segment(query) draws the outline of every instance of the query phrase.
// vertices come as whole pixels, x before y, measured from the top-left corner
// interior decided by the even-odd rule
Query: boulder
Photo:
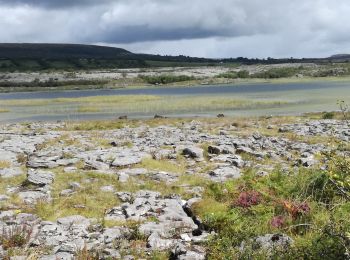
[[[23,201],[26,204],[33,204],[37,202],[38,201],[45,201],[47,202],[51,200],[51,198],[49,194],[45,192],[39,191],[22,191],[24,192],[19,192],[18,195]]]
[[[110,166],[105,163],[92,159],[89,159],[85,161],[85,164],[84,169],[91,170],[108,171]]]
[[[307,158],[300,158],[297,163],[297,164],[301,165],[305,167],[310,167],[318,163],[317,162],[313,157],[309,157]]]
[[[188,147],[184,149],[183,148],[182,154],[187,156],[193,159],[203,160],[203,152],[204,152],[202,148],[196,147]]]
[[[282,234],[265,234],[267,235],[257,237],[255,240],[255,244],[260,248],[269,250],[273,249],[277,247],[286,249],[287,248],[293,243],[293,241],[289,236]]]
[[[266,234],[266,235],[256,237],[256,238],[252,239],[249,241],[244,241],[242,242],[240,247],[240,251],[243,252],[246,250],[263,250],[268,253],[272,253],[275,249],[280,250],[286,250],[294,243],[293,239],[288,236],[284,234]]]
[[[231,179],[237,179],[241,177],[241,173],[238,167],[233,166],[231,167],[225,167],[219,168],[210,172],[209,171],[208,178],[211,180],[215,182],[224,182]]]
[[[75,216],[71,216],[57,219],[57,222],[58,224],[68,228],[69,227],[73,225],[77,225],[82,226],[87,228],[90,224],[90,220],[80,215],[73,215]]]
[[[112,166],[117,167],[124,167],[141,163],[142,159],[142,157],[138,155],[130,155],[126,156],[119,156],[113,160],[115,161],[112,162]]]
[[[29,169],[28,171],[27,178],[27,182],[30,184],[38,186],[43,186],[52,184],[54,180],[54,175],[53,173],[48,171],[40,170]]]

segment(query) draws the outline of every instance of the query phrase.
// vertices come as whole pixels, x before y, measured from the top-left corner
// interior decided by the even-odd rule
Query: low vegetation
[[[250,77],[249,72],[246,70],[240,70],[238,71],[231,71],[224,73],[222,73],[216,76],[218,78],[237,79],[240,78],[242,79],[245,79]]]
[[[178,82],[190,81],[196,79],[192,76],[182,75],[169,75],[163,74],[165,75],[149,76],[143,76],[145,75],[138,76],[147,83],[150,84],[155,85],[164,84],[168,84]]]
[[[234,181],[223,184],[212,184],[207,188],[205,199],[194,206],[195,214],[199,215],[208,229],[217,233],[209,243],[209,259],[230,259],[233,255],[237,259],[264,259],[268,253],[272,259],[344,259],[349,252],[350,244],[350,222],[345,213],[349,210],[349,180],[344,181],[345,176],[349,176],[350,165],[348,160],[342,159],[329,167],[333,170],[327,171],[301,169],[295,174],[291,173],[287,174],[278,169],[272,174],[266,177],[257,177],[252,171],[247,171],[242,181]],[[289,250],[268,252],[261,250],[247,250],[241,251],[242,241],[249,245],[251,238],[268,233],[284,233],[293,238],[294,244]]]
[[[0,160],[0,169],[7,168],[9,168],[11,165],[12,164],[8,161],[4,160]]]
[[[250,76],[253,78],[276,79],[277,78],[286,78],[295,76],[302,70],[302,66],[301,68],[297,68],[291,67],[289,68],[274,68],[264,71],[256,73]]]
[[[186,165],[182,162],[180,161],[176,164],[168,161],[166,160],[157,160],[149,158],[149,159],[146,158],[141,162],[140,167],[142,167],[149,170],[163,171],[173,173],[184,173],[186,169]]]
[[[248,109],[267,108],[273,108],[291,104],[286,101],[260,99],[254,98],[226,97],[221,95],[219,96],[165,96],[143,95],[121,95],[119,96],[103,96],[76,98],[41,99],[25,100],[6,100],[2,102],[2,106],[11,109],[17,109],[31,111],[36,114],[41,112],[50,113],[68,114],[72,115],[82,113],[105,113],[109,114],[114,113],[116,118],[121,115],[127,115],[135,113],[139,115],[158,114],[196,113],[212,111],[222,111]]]
[[[109,185],[112,183],[117,183],[117,177],[106,174],[87,173],[81,174],[77,173],[69,174],[58,171],[56,174],[56,179],[52,191],[52,195],[53,199],[51,203],[40,202],[36,204],[35,211],[40,217],[46,220],[55,220],[58,218],[67,216],[80,214],[87,217],[99,219],[103,218],[105,211],[106,210],[118,204],[117,198],[111,193],[101,191],[101,187]],[[60,195],[61,191],[69,188],[71,183],[75,182],[80,183],[85,179],[90,180],[82,184],[81,188],[77,188],[75,192],[67,196]]]
[[[21,226],[15,226],[11,228],[0,231],[0,244],[3,248],[3,249],[7,250],[15,248],[20,248],[24,246],[28,243],[33,230],[25,225]]]

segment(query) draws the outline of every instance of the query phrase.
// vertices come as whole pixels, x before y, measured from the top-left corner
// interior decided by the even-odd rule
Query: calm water
[[[162,87],[131,89],[99,90],[62,91],[44,92],[18,93],[8,93],[0,94],[0,109],[1,107],[1,100],[22,99],[49,99],[56,98],[101,96],[116,95],[150,95],[165,96],[177,98],[193,96],[220,96],[261,101],[275,100],[290,102],[290,104],[280,107],[269,107],[262,109],[242,109],[234,111],[219,111],[232,116],[249,116],[272,115],[298,114],[306,112],[337,110],[337,100],[344,100],[350,104],[350,82],[314,82],[312,83],[298,83],[278,84],[274,83],[210,86],[178,87]],[[14,107],[10,113],[0,113],[0,121],[5,122],[30,121],[73,120],[104,119],[116,118],[116,112],[106,113],[79,114],[68,109],[63,112],[52,113],[49,108],[45,107],[37,108],[33,109],[29,108],[22,109]],[[184,112],[180,114],[168,113],[169,116],[214,116],[219,112],[209,110],[204,112],[196,113],[189,111]],[[150,117],[155,114],[140,111],[127,114],[130,117],[139,118]]]
[[[262,83],[260,84],[223,85],[217,85],[213,86],[209,85],[204,86],[182,87],[155,87],[135,89],[125,89],[103,90],[89,90],[67,91],[38,92],[6,93],[0,94],[0,100],[17,99],[40,99],[63,98],[72,98],[96,96],[121,95],[164,95],[168,96],[173,95],[194,95],[217,94],[246,94],[278,92],[312,90],[328,89],[331,87],[350,86],[350,83],[296,83],[280,84]]]

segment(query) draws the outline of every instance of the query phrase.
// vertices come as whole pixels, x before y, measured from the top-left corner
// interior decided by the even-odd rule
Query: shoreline
[[[13,91],[4,91],[0,88],[0,95],[4,94],[27,93],[36,93],[59,92],[67,92],[88,91],[104,90],[102,91],[114,90],[144,89],[178,88],[199,87],[203,87],[228,86],[232,85],[232,87],[246,85],[246,86],[260,84],[281,84],[285,85],[290,84],[301,84],[324,83],[330,82],[337,83],[350,83],[350,75],[345,77],[324,77],[310,78],[312,77],[304,78],[291,78],[269,79],[270,80],[262,79],[234,80],[229,82],[213,82],[206,84],[200,83],[199,81],[193,82],[189,82],[185,83],[183,82],[167,84],[153,85],[146,84],[144,85],[131,85],[127,86],[105,87],[88,86],[80,87],[74,86],[70,87],[69,86],[53,87],[44,87],[29,89],[25,87],[13,87],[17,90]]]

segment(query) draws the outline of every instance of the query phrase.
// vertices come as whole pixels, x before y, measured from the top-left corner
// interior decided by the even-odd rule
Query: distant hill
[[[91,45],[75,44],[54,44],[4,43],[0,44],[0,71],[32,71],[54,69],[74,69],[129,68],[159,67],[168,66],[192,66],[197,65],[202,66],[211,63],[219,63],[215,60],[200,58],[196,58],[184,56],[167,56],[144,54],[136,54],[121,48]]]
[[[271,58],[265,59],[251,59],[242,57],[222,59],[213,59],[190,57],[181,55],[177,56],[166,56],[146,54],[136,54],[121,48],[91,45],[75,44],[45,44],[13,43],[0,43],[0,71],[29,71],[52,70],[103,69],[126,68],[168,67],[173,66],[220,66],[224,64],[270,64],[293,63],[307,63],[311,62],[318,63],[341,62],[348,62],[350,59],[350,55],[346,54],[340,54],[322,59],[315,59],[311,58],[301,59],[288,58],[284,59],[275,59]]]
[[[328,59],[333,60],[350,60],[350,54],[335,54],[337,55],[333,55],[328,58]]]
[[[132,55],[132,53],[124,49],[110,47],[89,45],[75,44],[7,44],[0,44],[0,58],[19,59],[23,59],[27,58],[32,59],[66,59],[70,58],[89,59],[108,59],[119,58],[124,56]]]

